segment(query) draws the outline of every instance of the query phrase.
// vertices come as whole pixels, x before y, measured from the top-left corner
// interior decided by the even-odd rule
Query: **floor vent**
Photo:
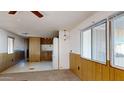
[[[29,68],[29,70],[34,70],[36,68]]]

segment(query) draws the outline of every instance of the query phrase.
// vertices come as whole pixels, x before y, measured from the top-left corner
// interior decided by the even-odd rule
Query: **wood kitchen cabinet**
[[[52,61],[52,51],[42,51],[41,54],[41,61]]]
[[[41,52],[40,43],[40,38],[35,37],[31,37],[30,39],[29,37],[29,62],[39,62],[40,60],[40,50]]]

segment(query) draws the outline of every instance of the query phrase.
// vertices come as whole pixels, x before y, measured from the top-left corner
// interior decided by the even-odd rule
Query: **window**
[[[92,59],[97,61],[98,59],[98,61],[103,63],[106,62],[106,23],[102,23],[102,24],[97,26],[93,28],[92,35]]]
[[[84,57],[90,59],[91,59],[91,29],[88,30],[84,31],[80,34],[82,34],[81,38],[82,36],[82,45],[81,43],[82,47],[82,54],[81,52],[83,58]]]
[[[112,22],[112,65],[113,65],[117,67],[124,67],[124,15],[118,15],[120,16],[115,16],[117,17],[113,18],[111,22]]]
[[[90,59],[98,62],[104,64],[106,63],[106,36],[107,38],[106,30],[107,26],[106,28],[106,21],[103,21],[93,26],[86,30],[81,32],[81,57]]]
[[[8,54],[14,53],[14,38],[8,37]]]

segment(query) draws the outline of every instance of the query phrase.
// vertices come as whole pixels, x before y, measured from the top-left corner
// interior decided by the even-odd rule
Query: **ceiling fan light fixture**
[[[10,14],[14,15],[17,11],[9,11],[9,15]]]
[[[31,11],[33,14],[40,18],[44,16],[40,13],[41,12],[36,11]]]
[[[36,16],[40,18],[44,17],[43,16],[43,14],[38,11],[29,11],[31,12]],[[15,15],[17,11],[9,11],[9,13],[7,14]]]

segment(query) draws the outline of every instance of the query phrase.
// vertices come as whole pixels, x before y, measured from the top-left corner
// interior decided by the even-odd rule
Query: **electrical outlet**
[[[12,62],[14,62],[14,59],[12,59]]]

